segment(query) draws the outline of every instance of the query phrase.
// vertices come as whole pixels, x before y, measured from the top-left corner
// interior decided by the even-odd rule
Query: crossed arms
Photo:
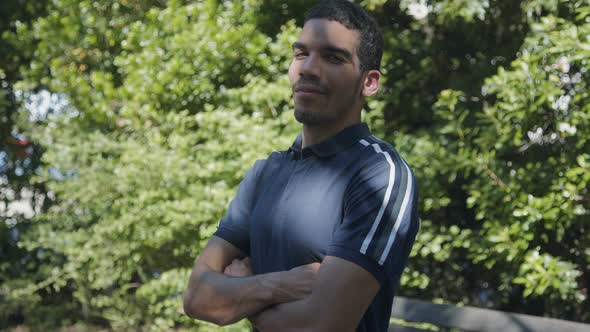
[[[321,264],[316,263],[298,267],[291,270],[265,274],[253,275],[238,270],[244,256],[240,250],[225,240],[214,236],[209,242],[198,259],[192,272],[184,299],[184,311],[191,317],[221,325],[231,324],[247,317],[261,331],[354,331],[360,320],[379,289],[379,284],[372,274],[359,266],[346,260],[328,255]]]

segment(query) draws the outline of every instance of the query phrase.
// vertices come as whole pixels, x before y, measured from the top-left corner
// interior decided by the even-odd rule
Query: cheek
[[[348,94],[346,95],[350,94],[357,89],[357,83],[354,79],[354,77],[348,76],[341,76],[336,79],[332,80],[333,84],[334,87],[343,93]]]
[[[335,95],[339,96],[332,101],[339,104],[350,104],[354,100],[359,97],[362,87],[358,85],[360,84],[358,75],[350,74],[343,75],[341,72],[339,75],[335,75],[330,77],[330,82],[331,90]]]
[[[289,69],[288,74],[291,85],[292,85],[297,81],[298,77],[297,73],[298,71],[297,67],[298,67],[297,63],[294,61],[292,61],[289,67]]]

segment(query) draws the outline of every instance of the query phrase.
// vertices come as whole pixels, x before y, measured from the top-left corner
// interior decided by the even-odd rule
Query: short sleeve
[[[230,203],[225,215],[220,221],[217,230],[214,235],[223,239],[233,244],[244,253],[249,255],[250,249],[250,240],[249,229],[251,213],[255,203],[256,190],[259,176],[265,162],[264,160],[258,160],[250,170],[245,175],[238,187],[236,195]]]
[[[406,163],[395,151],[391,152],[382,149],[375,144],[366,148],[373,149],[374,153],[369,156],[363,166],[351,180],[345,193],[343,211],[343,220],[334,233],[332,242],[328,250],[328,255],[334,256],[348,260],[366,269],[381,283],[387,278],[399,278],[405,266],[418,230],[417,202],[418,196],[418,189],[413,173]]]

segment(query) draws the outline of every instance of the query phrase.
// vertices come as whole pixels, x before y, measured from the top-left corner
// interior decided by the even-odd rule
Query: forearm
[[[290,300],[283,290],[284,286],[282,282],[283,277],[281,272],[272,273],[247,277],[233,277],[210,271],[206,271],[198,274],[193,274],[189,283],[189,288],[185,297],[185,313],[194,318],[211,322],[220,325],[227,325],[254,314],[271,305]]]
[[[315,331],[310,328],[314,325],[315,318],[313,311],[309,309],[308,299],[304,299],[298,301],[272,306],[254,315],[249,318],[251,322],[256,328],[262,332],[271,331],[282,331],[286,332],[305,331]]]
[[[330,314],[321,305],[310,296],[305,299],[277,305],[268,308],[254,315],[249,318],[252,324],[261,332],[275,331],[290,332],[328,332],[332,331],[351,332],[355,331],[355,326],[348,324],[344,318],[340,319],[330,319],[325,316]]]
[[[280,331],[293,332],[298,331],[319,332],[338,331],[351,332],[355,330],[379,290],[379,283],[369,272],[351,262],[336,257],[328,256],[323,262],[311,292],[305,297],[300,300],[273,306],[266,309],[250,318],[253,324],[262,332],[273,331]]]

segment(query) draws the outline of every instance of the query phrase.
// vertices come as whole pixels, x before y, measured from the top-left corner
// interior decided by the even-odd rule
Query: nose
[[[299,72],[299,76],[302,77],[315,78],[319,78],[320,74],[320,60],[319,56],[315,53],[310,53],[303,61],[300,68]]]

